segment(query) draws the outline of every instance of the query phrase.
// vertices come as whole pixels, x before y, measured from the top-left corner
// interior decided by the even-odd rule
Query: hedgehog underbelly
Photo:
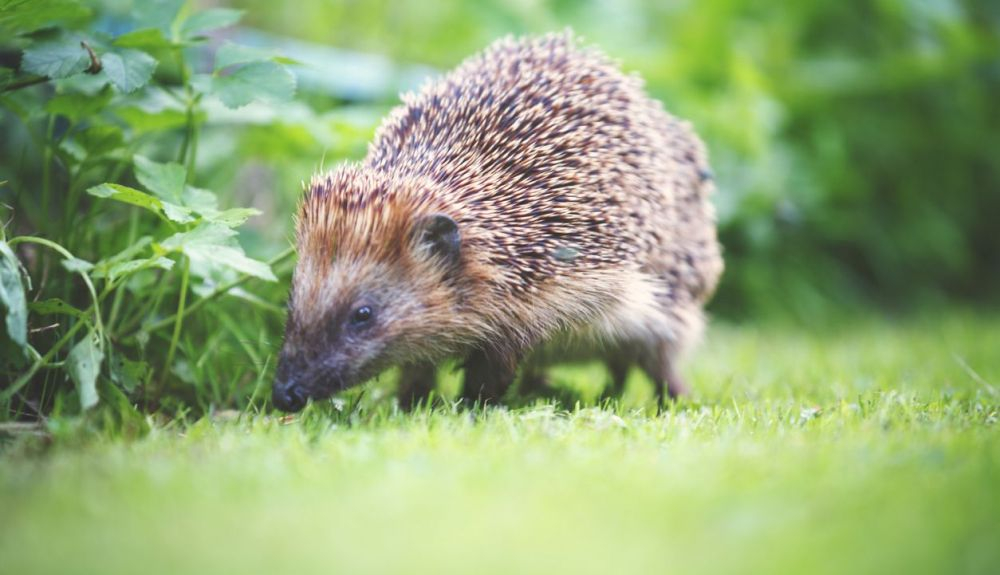
[[[543,338],[533,354],[542,357],[558,358],[562,361],[577,361],[603,356],[606,351],[629,345],[633,343],[676,338],[676,328],[662,305],[662,295],[665,289],[660,280],[648,274],[637,271],[628,271],[621,274],[624,278],[614,286],[614,296],[607,299],[603,308],[587,319],[568,329],[561,329]]]

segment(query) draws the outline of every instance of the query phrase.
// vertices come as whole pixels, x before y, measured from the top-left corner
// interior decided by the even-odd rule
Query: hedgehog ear
[[[429,215],[420,219],[415,228],[415,233],[417,240],[417,245],[450,263],[457,263],[460,253],[461,239],[457,224],[452,218],[447,215],[438,213]]]

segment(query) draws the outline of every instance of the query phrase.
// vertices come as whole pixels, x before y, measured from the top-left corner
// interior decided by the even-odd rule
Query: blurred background
[[[313,65],[300,68],[301,115],[280,113],[265,132],[247,134],[237,142],[242,165],[229,167],[219,184],[267,183],[261,193],[281,195],[273,226],[284,227],[300,182],[325,158],[326,165],[361,156],[373,127],[386,108],[397,102],[396,91],[418,85],[425,75],[448,69],[498,37],[571,28],[646,80],[649,92],[675,114],[692,121],[709,146],[720,189],[716,198],[728,269],[713,307],[716,315],[737,319],[765,315],[812,321],[850,310],[877,308],[893,313],[957,302],[997,302],[1000,280],[1000,4],[991,0],[879,0],[771,2],[756,0],[607,0],[434,2],[313,0],[285,3],[262,0],[236,0],[225,5],[246,10],[244,42],[277,43],[283,53]],[[342,52],[312,53],[317,46],[330,46]]]
[[[274,51],[297,61],[298,92],[294,100],[276,105],[255,103],[233,111],[206,99],[203,141],[197,152],[198,184],[221,193],[225,206],[254,206],[264,211],[241,239],[250,254],[263,258],[285,248],[301,183],[322,167],[361,157],[381,117],[398,101],[398,91],[417,88],[424,79],[446,71],[499,37],[572,29],[646,80],[649,92],[675,114],[691,121],[708,144],[720,189],[716,197],[728,269],[712,308],[717,316],[733,319],[772,317],[810,322],[833,318],[846,310],[900,313],[951,303],[996,303],[1000,289],[1000,240],[995,229],[1000,215],[1000,5],[992,0],[903,0],[766,2],[758,0],[388,1],[301,0],[293,3],[265,0],[197,1],[197,9],[227,7],[246,11],[239,25],[212,32],[209,42],[194,49],[208,72],[215,48],[228,41]],[[95,28],[114,36],[135,27],[134,14],[168,2],[93,1]],[[25,181],[28,162],[9,123],[11,137],[0,161],[0,179]],[[176,74],[167,60],[157,67],[157,76]]]

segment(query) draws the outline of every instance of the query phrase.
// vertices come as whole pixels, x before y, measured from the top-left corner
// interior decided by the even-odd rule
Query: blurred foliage
[[[284,4],[261,0],[239,0],[231,4],[247,9],[247,24],[282,35],[388,56],[392,61],[426,63],[446,70],[501,35],[539,33],[569,27],[645,78],[650,91],[674,113],[692,121],[710,147],[720,187],[717,197],[728,268],[714,309],[722,316],[783,315],[807,321],[872,304],[899,310],[956,299],[983,299],[1000,293],[1000,243],[993,229],[1000,210],[1000,6],[992,0],[894,0],[831,2],[820,0],[780,3],[757,0],[603,0],[439,2],[372,1],[360,2],[309,1]]]
[[[210,68],[195,67],[208,33],[237,24],[242,12],[230,9],[194,10],[180,0],[139,4],[110,26],[101,19],[112,15],[63,0],[0,0],[0,27],[4,32],[0,103],[5,137],[0,174],[4,226],[0,230],[0,305],[5,327],[0,333],[0,404],[12,416],[84,412],[102,403],[121,407],[119,415],[134,414],[133,406],[203,409],[246,393],[241,383],[264,380],[269,350],[267,334],[277,331],[282,308],[270,302],[283,297],[276,289],[266,300],[239,289],[248,280],[278,283],[270,265],[246,255],[235,231],[260,209],[235,207],[201,184],[198,148],[211,107],[238,109],[257,100],[279,104],[293,98],[296,79],[281,58],[232,43],[221,44]],[[255,307],[260,315],[242,314],[255,320],[243,326],[231,318],[232,306],[214,301],[224,295]],[[290,246],[275,261],[290,259]]]

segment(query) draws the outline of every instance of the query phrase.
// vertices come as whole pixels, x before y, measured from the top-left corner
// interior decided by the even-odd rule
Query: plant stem
[[[49,211],[52,205],[51,198],[51,168],[53,152],[52,147],[52,138],[54,131],[55,119],[55,115],[53,114],[48,116],[48,121],[46,131],[46,137],[43,152],[42,179],[42,203],[41,205],[46,222],[50,221],[50,215]]]
[[[188,179],[192,178],[194,165],[193,152],[197,146],[197,138],[194,112],[198,99],[195,95],[190,82],[190,70],[184,58],[183,47],[177,47],[175,52],[185,94],[186,124],[184,136],[178,155],[178,162],[188,167]]]
[[[190,260],[184,256],[178,306],[178,310],[175,315],[174,328],[169,346],[166,360],[160,378],[159,383],[154,390],[154,401],[158,399],[159,391],[162,387],[172,364],[184,319],[186,298],[188,288],[190,265]]]
[[[71,260],[76,258],[65,248],[57,243],[47,239],[33,236],[18,236],[10,240],[8,244],[13,247],[20,243],[32,243],[48,247],[56,251],[66,259]],[[80,270],[79,274],[83,280],[87,287],[92,299],[95,319],[95,326],[100,337],[104,338],[104,330],[99,305],[99,299],[93,284],[89,276]]]
[[[221,285],[203,298],[195,302],[189,307],[183,311],[183,315],[187,315],[195,311],[213,299],[244,283],[254,276],[244,275],[236,279]],[[151,332],[167,326],[176,321],[177,317],[176,315],[165,318],[146,327],[144,331]],[[294,254],[294,248],[290,247],[269,260],[268,265],[273,266]]]
[[[8,388],[0,394],[0,402],[6,402],[23,387],[27,384],[39,369],[48,364],[48,362],[75,334],[82,326],[87,325],[87,321],[79,320],[40,358]]]
[[[125,290],[116,290],[107,324],[107,330],[111,332],[119,314],[124,295]],[[130,215],[129,230],[127,244],[132,245],[135,241],[138,228],[138,210],[132,209]]]
[[[2,92],[9,92],[47,82],[49,78],[45,76],[39,76],[32,78],[26,78],[9,84],[3,88]]]

